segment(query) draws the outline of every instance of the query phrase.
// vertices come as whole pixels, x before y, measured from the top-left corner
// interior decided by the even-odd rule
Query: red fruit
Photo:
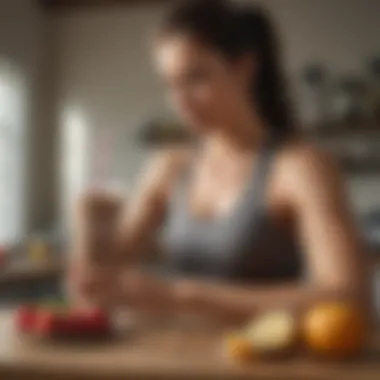
[[[90,311],[87,318],[88,322],[92,329],[96,332],[105,332],[109,330],[110,326],[110,321],[108,315],[102,311],[98,309],[93,309],[95,310]]]
[[[97,335],[106,333],[109,329],[109,322],[107,316],[103,313],[97,310],[91,309],[93,310],[88,310],[74,311],[66,316],[65,323],[68,330],[71,335],[81,336],[82,335],[88,336],[91,335]]]
[[[110,325],[108,317],[105,313],[100,310],[96,309],[94,309],[86,312],[84,316],[85,329],[89,332],[95,334],[99,334],[104,333],[108,331]]]
[[[54,329],[56,335],[63,336],[72,335],[73,333],[73,327],[68,315],[66,314],[61,314],[56,316],[56,320],[55,324]]]
[[[82,334],[86,326],[85,319],[79,314],[72,313],[65,316],[65,322],[64,320],[65,325],[65,329],[67,333],[68,334],[77,336]]]
[[[95,336],[107,333],[109,330],[110,324],[107,315],[99,310],[73,311],[62,314],[64,313],[43,309],[45,310],[33,310],[33,314],[26,313],[29,310],[22,310],[19,314],[19,325],[26,326],[26,320],[29,324],[29,331],[45,337],[54,336],[69,336],[73,337],[88,336],[94,335]],[[28,316],[33,316],[33,318],[25,318]]]
[[[17,310],[16,315],[16,325],[18,329],[22,332],[32,332],[33,330],[36,319],[36,310],[30,306],[22,306]]]
[[[89,314],[90,319],[97,321],[99,323],[107,324],[109,323],[109,319],[107,314],[101,310],[99,309],[94,309],[90,311]]]
[[[46,336],[50,336],[61,332],[62,328],[62,316],[52,311],[42,310],[37,313],[34,329],[34,332],[41,335]]]

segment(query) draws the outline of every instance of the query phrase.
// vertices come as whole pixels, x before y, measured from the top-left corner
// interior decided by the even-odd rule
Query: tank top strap
[[[267,138],[260,146],[258,154],[257,163],[254,167],[252,177],[252,181],[250,187],[250,193],[254,196],[252,201],[254,204],[256,209],[260,210],[265,208],[266,201],[265,197],[268,178],[270,174],[273,162],[277,153],[279,144],[277,140],[273,138]],[[189,189],[189,183],[191,180],[194,169],[199,152],[199,147],[195,147],[193,155],[187,164],[183,169],[179,178],[177,185],[174,190],[173,197],[177,204],[176,207],[183,208],[187,206],[187,197]]]
[[[257,165],[255,165],[253,177],[253,190],[254,202],[257,208],[261,209],[265,208],[266,202],[266,190],[272,168],[273,163],[278,150],[279,142],[274,138],[267,138],[263,143],[260,148],[257,161]]]
[[[192,151],[189,159],[185,166],[183,168],[180,174],[178,183],[179,183],[182,190],[182,191],[187,189],[190,181],[193,174],[195,165],[196,165],[196,161],[198,157],[200,149],[197,145],[193,145],[191,149],[192,149]]]
[[[182,169],[180,173],[176,184],[173,188],[171,199],[170,203],[174,203],[178,208],[182,209],[186,209],[187,201],[188,191],[192,175],[194,170],[195,162],[199,152],[199,149],[196,145],[192,147],[193,150],[190,159]]]

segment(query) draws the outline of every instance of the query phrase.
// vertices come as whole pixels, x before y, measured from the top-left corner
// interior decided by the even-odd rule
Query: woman
[[[130,258],[128,265],[107,267],[88,264],[81,276],[86,297],[106,308],[126,305],[153,310],[197,312],[224,318],[247,318],[261,308],[286,306],[300,311],[314,301],[337,298],[357,302],[365,308],[368,299],[363,265],[364,259],[335,165],[325,154],[312,146],[298,142],[292,137],[294,125],[281,72],[274,32],[266,15],[258,8],[248,9],[222,1],[186,1],[169,14],[155,40],[154,51],[158,70],[167,83],[172,102],[182,119],[200,139],[195,148],[165,150],[153,159],[130,206],[123,232],[123,253]],[[180,276],[162,278],[140,271],[134,264],[141,258],[143,243],[157,231],[161,233],[166,255],[165,262],[171,270]]]

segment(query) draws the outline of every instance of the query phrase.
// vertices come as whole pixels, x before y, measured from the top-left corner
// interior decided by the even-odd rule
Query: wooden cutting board
[[[63,345],[55,343],[42,343],[20,337],[14,329],[12,319],[13,311],[1,311],[0,316],[0,379],[40,379],[69,379],[73,380],[94,379],[114,380],[119,379],[137,379],[220,380],[251,379],[284,380],[380,380],[380,334],[374,334],[372,344],[366,356],[354,362],[332,363],[313,361],[305,357],[299,357],[280,362],[259,362],[249,365],[240,365],[231,363],[225,358],[222,347],[221,332],[216,329],[204,329],[193,327],[185,329],[168,325],[138,324],[136,330],[125,337],[118,340],[88,345]]]

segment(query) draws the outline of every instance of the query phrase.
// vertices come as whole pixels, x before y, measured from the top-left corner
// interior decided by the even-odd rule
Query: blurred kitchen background
[[[188,137],[166,110],[164,93],[152,69],[148,44],[149,33],[170,1],[160,0],[2,0],[0,4],[0,304],[41,297],[55,297],[59,289],[59,275],[62,271],[71,202],[82,188],[98,183],[129,189],[149,153],[164,142],[185,142]],[[341,162],[355,215],[375,261],[380,250],[380,0],[262,0],[277,22],[283,44],[289,81],[300,118],[300,130],[306,137],[329,148]]]

